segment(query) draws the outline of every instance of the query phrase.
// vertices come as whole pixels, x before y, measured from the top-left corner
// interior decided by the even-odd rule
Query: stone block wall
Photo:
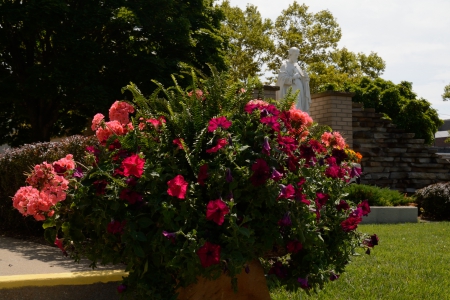
[[[402,129],[398,129],[391,121],[382,119],[382,114],[376,113],[374,109],[363,109],[361,103],[352,103],[353,127],[353,149],[361,153],[363,157],[361,164],[363,169],[363,174],[361,178],[361,183],[375,185],[382,187],[387,187],[404,192],[412,193],[416,190],[437,182],[445,182],[450,181],[450,161],[435,153],[437,150],[425,144],[423,139],[414,139],[414,133],[408,133]]]

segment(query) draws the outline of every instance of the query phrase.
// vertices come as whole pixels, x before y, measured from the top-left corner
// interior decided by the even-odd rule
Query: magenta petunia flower
[[[143,196],[139,193],[126,188],[120,192],[119,197],[120,199],[125,200],[129,203],[132,204],[134,204],[138,202],[142,202],[143,198]]]
[[[220,263],[220,252],[221,248],[220,245],[213,244],[209,242],[205,242],[205,244],[201,247],[196,252],[200,259],[201,265],[205,268]]]
[[[208,177],[208,166],[209,165],[205,164],[201,166],[200,165],[199,172],[197,177],[197,181],[200,185],[204,185],[206,180]]]
[[[177,233],[175,232],[170,233],[166,231],[164,231],[163,230],[162,235],[165,237],[169,240],[174,244],[176,239]]]
[[[277,200],[282,199],[289,199],[293,198],[295,194],[295,190],[291,183],[286,186],[281,184],[280,184],[280,192],[277,198]]]
[[[320,209],[326,204],[326,203],[329,199],[330,198],[328,194],[323,193],[319,192],[316,193],[316,198],[315,200],[319,210]]]
[[[225,116],[220,116],[222,117],[213,118],[209,121],[208,130],[210,132],[214,132],[217,128],[228,129],[232,124],[232,122],[228,120],[227,120]]]
[[[225,178],[228,183],[230,183],[234,180],[233,179],[230,168],[227,168],[225,174]]]
[[[228,143],[226,139],[224,138],[217,140],[217,145],[211,148],[206,150],[206,153],[214,153],[218,151],[220,149],[224,147]]]
[[[68,256],[68,254],[64,247],[63,243],[63,239],[58,239],[60,238],[56,237],[54,242],[54,246],[55,245],[63,252],[64,256]]]
[[[93,186],[95,187],[96,195],[104,195],[106,191],[106,187],[108,183],[107,182],[106,180],[98,180],[93,182]]]
[[[340,173],[341,175],[340,169],[341,168],[336,165],[334,165],[327,167],[327,169],[325,171],[325,175],[330,178],[340,178]]]
[[[120,234],[122,233],[124,228],[126,224],[126,221],[119,222],[119,221],[112,220],[107,226],[107,231],[110,233],[114,234],[118,233]]]
[[[273,274],[282,279],[286,278],[288,276],[288,272],[286,267],[280,261],[276,261],[271,268],[268,273],[269,275]]]
[[[252,177],[251,175],[250,180],[254,186],[259,186],[265,184],[265,183],[270,177],[270,172],[269,167],[267,163],[264,159],[258,158],[251,168],[253,172]]]
[[[275,181],[279,181],[283,176],[283,174],[275,169],[276,168],[272,168],[272,173],[270,178]]]
[[[178,147],[178,149],[183,149],[183,146],[181,141],[184,139],[178,138],[177,138],[173,140],[173,144],[177,145]]]
[[[341,228],[342,228],[344,232],[348,232],[352,231],[356,229],[358,224],[362,221],[362,218],[359,216],[351,216],[345,220],[341,222]]]
[[[342,211],[342,210],[346,211],[350,209],[350,207],[348,203],[344,200],[340,200],[339,204],[335,206],[338,211]]]
[[[145,160],[141,158],[137,154],[133,154],[123,160],[121,165],[123,168],[124,177],[125,176],[127,177],[132,175],[138,178],[142,176],[143,172],[143,168],[145,163]]]
[[[168,184],[168,188],[167,193],[171,196],[176,197],[180,199],[185,199],[185,197],[187,190],[188,182],[185,181],[183,176],[182,175],[178,175],[173,178],[173,179],[168,181],[167,184]]]
[[[330,281],[334,281],[338,279],[340,276],[339,274],[335,274],[334,272],[330,272],[330,278],[329,276]]]
[[[286,249],[288,253],[293,253],[293,254],[297,253],[301,250],[303,249],[303,244],[296,240],[293,241],[289,241],[286,246]]]
[[[127,287],[125,284],[122,284],[117,287],[117,292],[120,294],[126,291]]]
[[[263,149],[262,152],[263,153],[267,155],[270,155],[270,152],[271,148],[269,143],[269,139],[270,138],[266,137],[265,136],[262,148]]]
[[[369,204],[367,199],[365,200],[364,200],[356,206],[359,208],[361,208],[362,212],[362,215],[365,216],[366,216],[371,212]]]
[[[280,124],[278,121],[278,117],[274,116],[269,116],[261,118],[260,122],[267,125],[276,132],[279,132],[280,130]]]
[[[292,222],[289,215],[290,215],[290,212],[286,212],[282,218],[283,219],[281,219],[277,222],[278,226],[282,226],[284,227],[291,226],[292,224]]]
[[[224,201],[218,199],[216,200],[212,200],[207,204],[206,219],[213,221],[218,225],[222,225],[224,221],[224,217],[229,213],[229,209],[227,205]]]
[[[299,282],[301,288],[304,289],[310,289],[310,286],[309,286],[307,278],[298,278],[298,282]]]

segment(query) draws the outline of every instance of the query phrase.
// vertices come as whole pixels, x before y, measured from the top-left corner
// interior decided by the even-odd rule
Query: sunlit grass
[[[371,254],[354,257],[353,262],[349,264],[346,271],[337,281],[326,284],[325,289],[310,297],[301,290],[295,293],[290,293],[283,290],[271,290],[272,300],[303,299],[337,300],[345,299],[450,299],[450,222],[444,222],[432,223],[399,224],[393,225],[359,225],[359,231],[370,233],[375,233],[380,237],[379,245],[375,247]]]

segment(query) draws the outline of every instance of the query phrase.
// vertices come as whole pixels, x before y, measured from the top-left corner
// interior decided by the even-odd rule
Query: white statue
[[[299,90],[295,107],[305,112],[309,112],[311,101],[309,82],[310,79],[306,72],[301,69],[298,63],[299,49],[295,47],[293,47],[288,50],[288,60],[283,61],[279,73],[276,85],[280,87],[280,91],[277,91],[276,97],[278,100],[281,99],[288,93],[289,89],[292,89],[292,94]]]

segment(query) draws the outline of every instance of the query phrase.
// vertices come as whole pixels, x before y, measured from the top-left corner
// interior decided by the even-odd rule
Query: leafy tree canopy
[[[300,49],[299,63],[306,69],[311,79],[310,84],[311,92],[314,93],[319,91],[329,84],[341,85],[345,82],[358,80],[363,76],[375,78],[381,75],[385,68],[385,63],[375,52],[368,55],[361,53],[354,53],[345,48],[339,49],[337,45],[341,38],[341,29],[330,11],[325,10],[314,13],[308,11],[308,6],[299,4],[295,1],[285,10],[281,14],[274,23],[267,19],[263,20],[255,6],[249,4],[244,12],[238,7],[230,7],[229,1],[225,1],[221,7],[225,14],[225,20],[222,27],[223,34],[229,37],[232,50],[227,55],[227,60],[231,70],[232,78],[244,81],[250,76],[262,75],[264,65],[273,74],[268,83],[274,82],[282,62],[287,56],[288,49],[295,46]]]
[[[230,79],[233,81],[240,80],[246,83],[249,77],[264,75],[261,73],[263,64],[267,62],[275,49],[270,35],[273,27],[272,21],[268,19],[263,20],[256,6],[248,4],[244,12],[238,7],[231,7],[229,1],[224,1],[220,6],[223,11],[225,18],[221,28],[222,35],[228,37],[230,48],[226,56],[227,63],[230,67],[229,71]]]
[[[363,103],[365,108],[374,108],[379,113],[385,114],[387,118],[392,120],[397,127],[404,129],[408,132],[415,133],[415,138],[424,139],[426,144],[431,144],[434,140],[434,134],[443,123],[439,118],[437,111],[431,107],[431,103],[422,98],[418,98],[412,89],[412,83],[404,81],[398,84],[380,78],[372,79],[368,77],[364,77],[358,82],[350,82],[345,84],[344,90],[355,93],[352,100],[355,102]]]
[[[119,89],[131,81],[142,87],[153,89],[149,79],[156,79],[167,85],[170,74],[178,72],[180,61],[189,64],[201,70],[210,62],[220,69],[225,69],[223,50],[226,42],[220,35],[219,28],[223,15],[219,8],[212,6],[212,0],[145,0],[128,1],[124,0],[104,1],[80,0],[24,0],[20,1],[0,0],[0,103],[2,107],[0,114],[0,144],[18,145],[29,142],[47,141],[54,136],[69,135],[81,132],[93,112],[104,112],[116,98],[123,99]]]
[[[446,101],[450,100],[450,84],[449,84],[445,86],[444,89],[444,93],[442,95],[443,101]]]

